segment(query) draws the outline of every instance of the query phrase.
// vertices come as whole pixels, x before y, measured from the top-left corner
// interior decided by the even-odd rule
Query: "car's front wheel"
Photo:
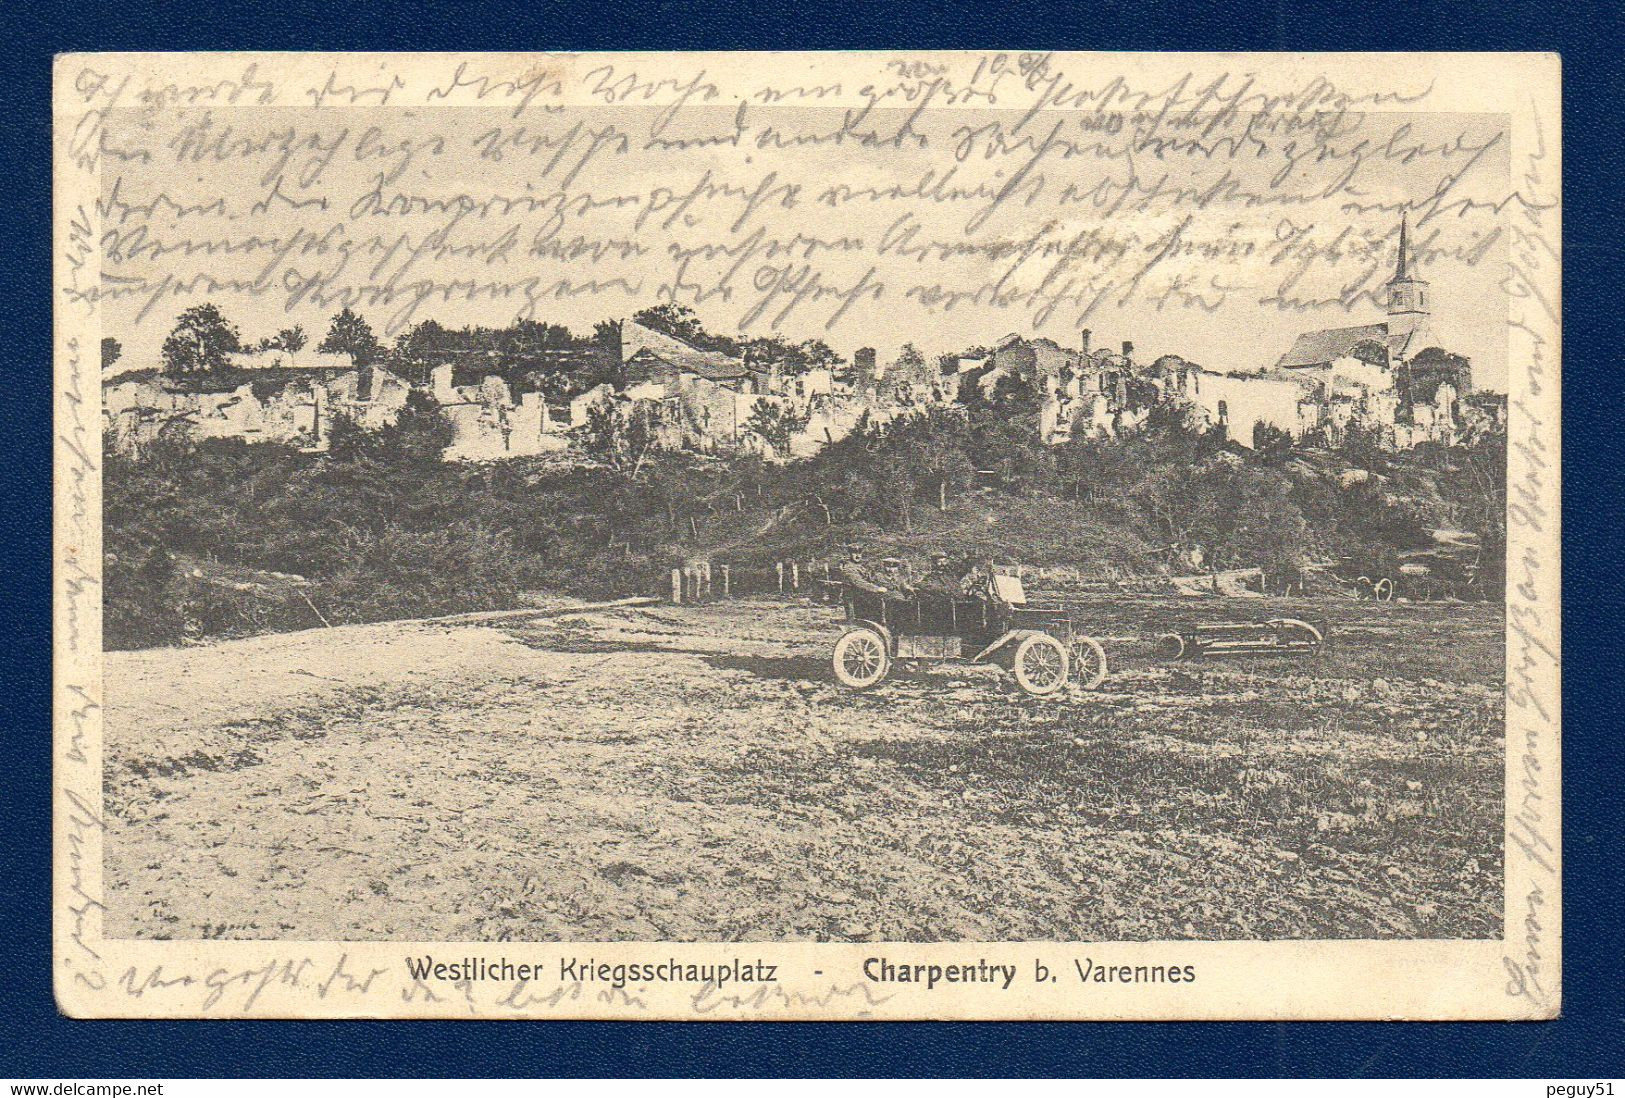
[[[872,629],[861,628],[848,631],[836,643],[833,654],[833,668],[837,680],[847,687],[861,689],[872,687],[884,679],[889,670],[891,662],[885,639]]]
[[[1070,659],[1065,645],[1055,638],[1045,634],[1034,634],[1021,641],[1014,654],[1012,664],[1015,677],[1022,690],[1033,696],[1047,696],[1060,690],[1068,679]]]

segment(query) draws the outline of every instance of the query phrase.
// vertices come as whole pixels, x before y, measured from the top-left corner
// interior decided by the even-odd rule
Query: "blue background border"
[[[210,1],[152,10],[135,3],[75,7],[21,2],[2,15],[6,109],[0,113],[0,190],[13,214],[0,221],[0,362],[13,380],[0,404],[0,514],[10,655],[4,700],[6,761],[0,809],[0,1077],[736,1075],[1419,1076],[1605,1077],[1622,1074],[1620,827],[1625,782],[1620,759],[1617,625],[1621,612],[1621,433],[1619,240],[1625,172],[1620,123],[1620,4],[1385,0],[1207,4],[1145,0],[1041,9],[996,2],[947,11],[930,0],[869,4],[704,3],[689,10],[658,2],[550,6],[527,0],[401,7]],[[1565,294],[1565,1017],[1550,1024],[790,1024],[75,1022],[56,1015],[49,986],[49,756],[50,224],[49,80],[51,54],[67,50],[300,49],[986,48],[1257,50],[1545,50],[1564,54]]]

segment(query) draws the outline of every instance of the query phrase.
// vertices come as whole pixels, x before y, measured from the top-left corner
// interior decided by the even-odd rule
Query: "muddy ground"
[[[1098,597],[1083,602],[1114,664],[1101,691],[1027,699],[998,670],[951,667],[897,676],[864,695],[838,690],[826,662],[840,615],[826,607],[777,601],[566,612],[477,624],[398,623],[269,636],[189,648],[108,653],[106,677],[107,933],[113,937],[482,940],[1128,940],[1165,938],[1494,937],[1500,935],[1503,720],[1500,607]],[[1325,623],[1332,644],[1317,658],[1170,664],[1155,657],[1151,637],[1184,621],[1289,615]]]

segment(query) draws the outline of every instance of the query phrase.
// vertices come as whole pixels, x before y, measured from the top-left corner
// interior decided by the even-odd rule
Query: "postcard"
[[[73,1017],[603,1019],[1545,1019],[1561,1012],[1559,525],[1561,147],[1558,57],[1547,54],[1094,54],[906,51],[850,53],[363,54],[63,54],[54,67],[54,988]]]

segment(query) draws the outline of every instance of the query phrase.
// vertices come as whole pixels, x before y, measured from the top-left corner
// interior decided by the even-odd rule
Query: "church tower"
[[[1408,213],[1402,213],[1396,273],[1387,285],[1388,295],[1387,313],[1391,317],[1409,317],[1414,322],[1429,313],[1428,300],[1428,282],[1416,276],[1408,245]]]

